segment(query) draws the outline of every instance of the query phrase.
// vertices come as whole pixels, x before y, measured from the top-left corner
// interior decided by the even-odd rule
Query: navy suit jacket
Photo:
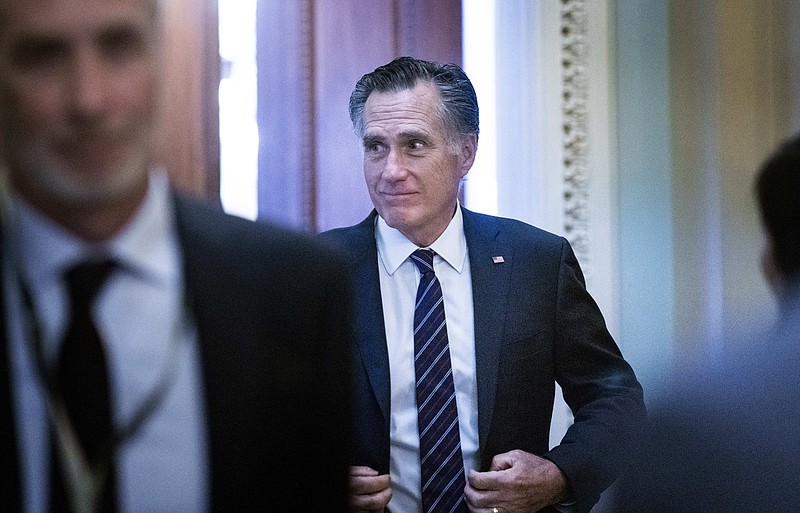
[[[207,421],[210,465],[210,499],[212,511],[347,511],[347,468],[349,463],[350,331],[350,283],[341,255],[327,250],[311,237],[225,215],[218,210],[183,197],[176,197],[177,226],[184,260],[186,290],[198,332]],[[20,476],[6,345],[5,308],[0,299],[0,512],[21,511]]]
[[[472,275],[480,461],[481,470],[488,470],[494,455],[517,449],[546,457],[558,465],[569,481],[579,511],[588,511],[619,472],[629,450],[628,443],[643,420],[644,408],[641,387],[607,330],[600,311],[586,290],[582,273],[567,240],[518,221],[474,213],[462,208],[466,239]],[[386,474],[389,470],[390,375],[379,279],[373,213],[359,225],[332,230],[321,235],[348,250],[358,293],[356,301],[355,406],[355,465],[366,465]],[[576,417],[560,446],[548,451],[550,426],[556,381],[562,386],[566,401]],[[493,256],[503,256],[503,263],[494,263]]]

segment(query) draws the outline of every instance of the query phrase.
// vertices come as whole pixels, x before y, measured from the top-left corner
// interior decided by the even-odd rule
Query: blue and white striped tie
[[[416,387],[420,441],[421,481],[423,513],[444,513],[467,512],[464,494],[465,483],[464,468],[460,442],[458,417],[447,333],[444,304],[441,287],[433,268],[433,250],[420,249],[411,254],[411,259],[421,271],[421,277],[417,293],[414,317],[414,335]]]

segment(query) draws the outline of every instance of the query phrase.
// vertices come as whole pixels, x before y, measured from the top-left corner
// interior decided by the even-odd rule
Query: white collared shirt
[[[376,222],[376,236],[381,293],[388,349],[391,386],[390,451],[390,469],[393,494],[389,507],[390,511],[398,513],[421,513],[419,442],[415,388],[413,325],[414,306],[420,273],[409,257],[418,247],[397,230],[388,226],[379,216]],[[447,229],[430,247],[435,251],[434,270],[442,286],[459,421],[460,436],[465,469],[478,468],[478,422],[472,290],[471,275],[460,205]]]
[[[171,377],[162,402],[137,435],[120,448],[117,461],[120,512],[149,511],[203,512],[208,510],[207,437],[204,419],[202,385],[196,335],[185,304],[182,262],[166,173],[153,172],[144,204],[120,234],[100,246],[87,245],[32,209],[17,197],[10,197],[5,232],[4,283],[8,323],[13,396],[16,406],[17,433],[22,475],[22,496],[26,512],[47,511],[50,444],[42,383],[33,360],[30,334],[22,328],[30,314],[22,305],[18,278],[21,274],[31,294],[45,359],[54,362],[69,316],[68,295],[61,277],[68,267],[91,256],[114,257],[120,264],[99,294],[95,305],[95,320],[108,354],[114,423],[123,427],[164,372]]]

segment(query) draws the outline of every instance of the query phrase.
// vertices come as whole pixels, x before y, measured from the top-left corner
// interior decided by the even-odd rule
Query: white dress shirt
[[[421,275],[409,257],[418,247],[397,230],[388,226],[382,218],[377,217],[376,236],[381,291],[389,359],[391,387],[390,450],[390,471],[393,494],[388,510],[397,513],[421,513],[420,467],[414,361],[413,320],[416,291]],[[459,422],[460,437],[465,469],[477,468],[478,456],[478,426],[472,288],[470,268],[460,206],[443,234],[429,247],[435,251],[434,269],[442,287]]]
[[[207,435],[205,429],[202,384],[196,334],[185,304],[182,262],[166,173],[153,172],[144,204],[120,234],[102,245],[88,245],[38,213],[18,197],[7,198],[4,250],[5,295],[7,308],[13,396],[15,402],[20,461],[22,468],[22,497],[27,513],[47,511],[49,487],[49,436],[44,389],[33,359],[31,335],[22,326],[33,316],[40,329],[44,358],[54,362],[70,313],[62,272],[77,262],[93,256],[113,257],[119,264],[99,294],[95,306],[95,320],[106,347],[112,398],[112,413],[115,425],[124,427],[161,377],[168,376],[162,401],[135,436],[123,443],[117,454],[118,492],[121,512],[163,511],[200,512],[208,510]],[[32,295],[34,313],[24,308],[20,293],[20,276]]]

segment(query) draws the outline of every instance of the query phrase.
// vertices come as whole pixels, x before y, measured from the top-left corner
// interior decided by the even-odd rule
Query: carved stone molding
[[[563,197],[563,227],[567,238],[570,242],[586,274],[590,268],[588,203],[589,199],[588,189],[589,183],[587,136],[588,132],[587,107],[587,24],[585,0],[561,0],[560,25],[561,43],[562,111]]]

